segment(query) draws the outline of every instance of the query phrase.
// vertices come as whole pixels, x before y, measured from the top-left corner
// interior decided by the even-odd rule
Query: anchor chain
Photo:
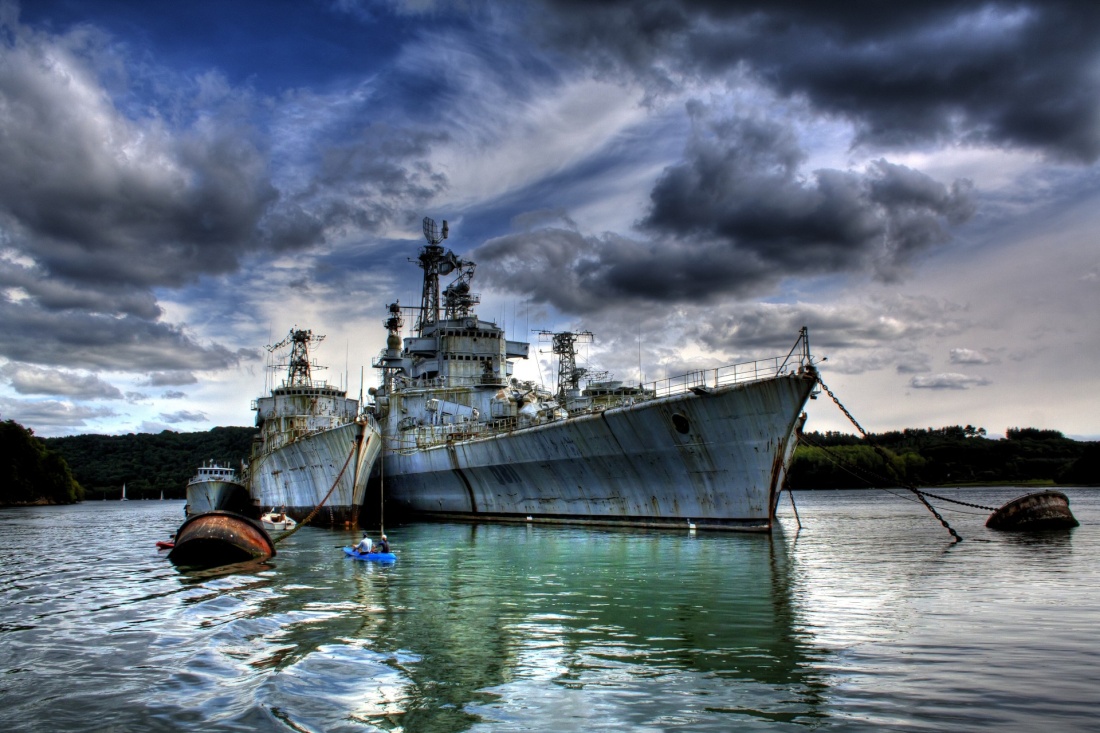
[[[959,500],[937,495],[929,492],[922,491],[920,492],[935,499],[963,506],[988,511],[995,511],[999,508],[966,502]]]
[[[332,486],[318,505],[300,522],[291,530],[278,538],[273,540],[273,544],[277,544],[291,536],[302,527],[309,523],[317,514],[332,494],[339,483],[358,447],[358,444],[354,445]]]
[[[927,499],[925,493],[901,480],[894,470],[889,457],[883,448],[876,443],[850,412],[839,400],[818,374],[817,382],[839,408],[849,419],[863,437],[883,460],[888,470],[895,475],[902,487],[915,494],[930,512],[951,535],[956,543],[961,542],[963,538],[958,534]],[[983,509],[987,508],[974,505],[968,505]],[[944,497],[934,497],[940,500]],[[964,502],[953,502],[962,504]]]
[[[820,449],[839,466],[853,475],[866,481],[870,484],[872,479],[887,480],[891,479],[851,463],[831,451],[828,446],[817,443],[804,436],[800,439],[809,445]],[[998,507],[994,507],[972,503],[949,497],[944,496],[921,490],[923,494],[932,498],[957,505],[988,511],[996,511]]]

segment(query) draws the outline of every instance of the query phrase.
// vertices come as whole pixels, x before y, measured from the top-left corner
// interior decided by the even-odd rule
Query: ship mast
[[[557,388],[557,398],[561,404],[565,404],[569,391],[575,391],[580,389],[580,380],[588,373],[588,369],[576,366],[576,345],[582,343],[592,343],[594,337],[591,331],[575,332],[553,332],[544,330],[539,332],[542,341],[551,341],[551,352],[558,357]]]
[[[444,219],[441,231],[431,218],[425,217],[423,221],[423,231],[428,244],[421,248],[417,261],[424,273],[422,296],[419,315],[415,328],[417,335],[422,337],[440,320],[441,314],[446,319],[462,318],[470,315],[472,307],[479,302],[479,296],[470,292],[470,283],[474,273],[475,263],[461,259],[450,250],[446,250],[440,243],[448,237],[448,225]],[[459,276],[444,290],[441,299],[439,278],[457,271]]]
[[[284,339],[277,343],[265,347],[270,353],[290,345],[291,349],[287,364],[279,364],[274,367],[287,367],[286,386],[312,386],[311,373],[311,368],[323,368],[309,362],[309,346],[318,344],[325,339],[324,335],[313,335],[311,330],[299,329],[295,326]]]

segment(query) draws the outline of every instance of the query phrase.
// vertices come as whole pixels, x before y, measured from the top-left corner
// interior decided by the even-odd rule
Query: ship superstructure
[[[313,370],[324,368],[310,362],[310,349],[325,338],[295,326],[284,340],[267,348],[273,353],[289,347],[289,355],[285,364],[276,364],[273,369],[286,368],[286,378],[266,396],[255,400],[252,405],[260,433],[249,460],[248,483],[253,505],[255,509],[278,508],[299,522],[316,507],[322,507],[313,523],[335,525],[357,522],[371,468],[381,449],[381,436],[371,415],[360,415],[359,400],[347,397],[346,391],[313,378]]]
[[[185,515],[191,516],[217,510],[233,511],[239,513],[248,513],[251,504],[247,488],[241,481],[235,468],[221,465],[214,461],[207,461],[201,465],[186,486],[186,496]]]
[[[429,517],[694,527],[765,531],[771,528],[778,497],[805,416],[802,410],[817,382],[805,328],[788,354],[634,387],[605,379],[583,382],[596,376],[575,365],[575,346],[590,339],[589,332],[546,332],[560,361],[557,393],[513,377],[513,359],[528,358],[529,343],[507,339],[502,327],[473,313],[480,298],[469,289],[475,265],[441,246],[448,230],[424,219],[426,242],[416,261],[424,272],[424,287],[411,335],[403,338],[404,312],[398,302],[389,305],[387,346],[373,364],[383,375],[372,406],[385,438],[381,472],[387,509]],[[456,276],[441,292],[440,277]]]

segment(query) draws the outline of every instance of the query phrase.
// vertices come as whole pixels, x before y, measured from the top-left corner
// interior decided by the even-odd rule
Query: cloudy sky
[[[320,376],[357,392],[377,382],[369,363],[384,345],[387,302],[417,303],[422,217],[450,221],[449,247],[476,262],[481,314],[520,338],[534,330],[592,330],[597,337],[580,361],[629,382],[786,352],[806,325],[826,382],[869,431],[972,423],[998,436],[1009,427],[1048,427],[1078,438],[1100,440],[1100,5],[1088,1],[953,2],[650,0],[646,2],[426,0],[149,0],[0,0],[0,418],[17,420],[43,435],[203,430],[252,423],[250,400],[265,392],[267,350],[295,325],[327,335],[316,356],[331,368]],[[820,398],[809,408],[811,429],[855,431],[830,400]],[[535,333],[531,360],[518,368],[523,378],[553,380]]]

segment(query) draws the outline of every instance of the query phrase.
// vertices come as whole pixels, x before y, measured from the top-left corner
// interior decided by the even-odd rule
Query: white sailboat
[[[121,501],[127,501],[126,492],[126,486],[124,482],[122,489]]]

